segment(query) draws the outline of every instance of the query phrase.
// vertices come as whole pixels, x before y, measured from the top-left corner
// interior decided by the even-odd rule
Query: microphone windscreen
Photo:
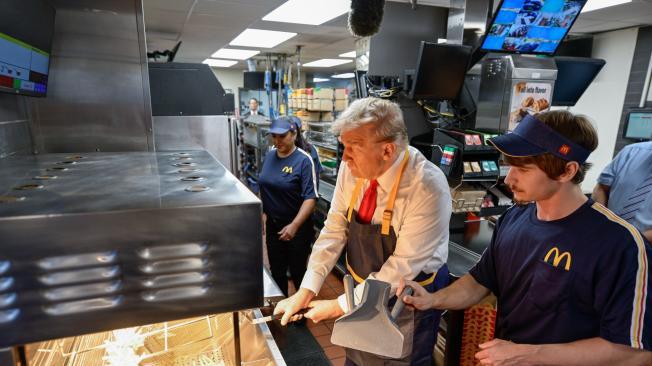
[[[349,13],[348,23],[350,31],[354,36],[363,37],[371,36],[379,31],[383,15],[385,0],[351,0],[351,9]]]

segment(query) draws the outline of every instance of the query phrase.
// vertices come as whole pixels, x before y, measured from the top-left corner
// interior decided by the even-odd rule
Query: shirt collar
[[[388,192],[392,189],[394,183],[400,167],[401,163],[402,162],[406,152],[404,149],[397,157],[393,164],[392,164],[388,170],[387,170],[377,178],[378,184],[379,182],[379,187],[383,189],[383,191]]]

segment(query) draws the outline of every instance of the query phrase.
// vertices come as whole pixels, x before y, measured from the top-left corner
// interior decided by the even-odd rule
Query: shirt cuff
[[[319,274],[313,271],[308,270],[305,274],[300,287],[305,288],[312,291],[316,294],[318,294],[325,280],[325,278]]]
[[[350,310],[347,305],[346,296],[344,293],[337,298],[338,303],[340,307],[343,311],[344,313],[348,313]]]

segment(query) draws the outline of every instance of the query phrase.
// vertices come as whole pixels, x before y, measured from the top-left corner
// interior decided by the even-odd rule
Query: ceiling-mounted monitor
[[[553,55],[579,15],[587,0],[502,0],[495,14],[481,47],[483,51],[529,54]]]

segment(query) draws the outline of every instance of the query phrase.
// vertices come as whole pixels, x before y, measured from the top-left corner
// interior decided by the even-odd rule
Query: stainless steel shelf
[[[309,139],[309,143],[318,147],[337,152],[337,146],[332,145],[320,142],[314,141]]]

